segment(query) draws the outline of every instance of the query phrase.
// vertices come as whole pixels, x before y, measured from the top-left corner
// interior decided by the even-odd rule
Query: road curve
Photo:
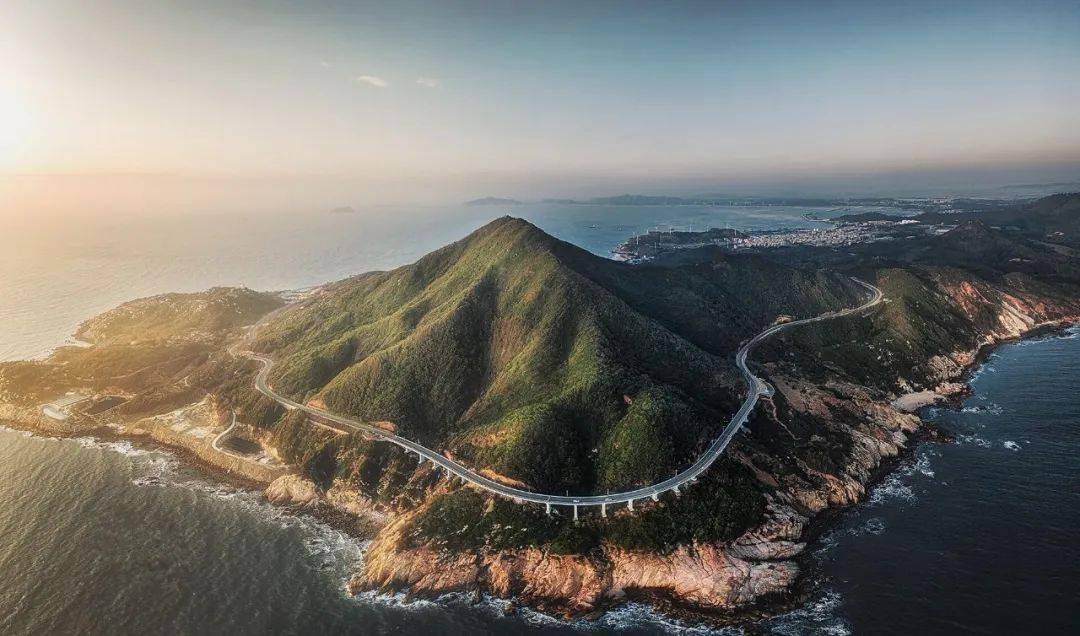
[[[855,314],[876,306],[884,299],[881,289],[853,277],[854,281],[872,293],[872,297],[860,306],[836,312],[830,312],[814,317],[772,325],[756,335],[740,347],[736,355],[736,365],[745,378],[749,389],[747,397],[721,433],[701,456],[687,469],[659,483],[625,492],[590,496],[564,496],[538,493],[507,486],[474,472],[461,464],[417,443],[366,423],[296,402],[275,392],[267,381],[273,362],[269,357],[248,351],[235,352],[263,364],[255,380],[255,388],[289,410],[300,410],[316,421],[350,431],[360,432],[383,439],[417,455],[420,462],[428,461],[452,475],[487,491],[520,502],[528,502],[545,505],[548,512],[555,506],[573,507],[576,519],[578,507],[600,506],[605,515],[607,506],[626,503],[632,510],[634,501],[649,498],[656,500],[663,492],[674,491],[678,494],[679,487],[696,480],[722,453],[745,422],[761,395],[772,395],[772,387],[749,371],[747,360],[750,351],[763,340],[783,330],[806,324]]]

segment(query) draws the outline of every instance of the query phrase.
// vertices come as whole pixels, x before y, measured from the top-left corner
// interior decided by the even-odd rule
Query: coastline
[[[964,400],[975,395],[969,384],[973,377],[999,347],[1024,341],[1059,337],[1071,329],[1080,329],[1080,316],[1069,319],[1047,321],[1039,324],[1017,336],[980,344],[972,362],[967,365],[956,381],[964,385],[964,390],[942,397],[939,401],[921,407],[914,412],[921,422],[919,429],[897,455],[885,459],[875,468],[866,484],[865,495],[858,501],[846,506],[830,506],[812,519],[808,525],[804,537],[808,547],[797,559],[800,565],[800,575],[792,589],[793,599],[789,602],[772,607],[771,616],[795,609],[805,603],[813,591],[811,577],[817,573],[809,566],[815,550],[822,547],[821,540],[834,527],[840,516],[857,506],[864,505],[872,490],[879,485],[914,456],[919,447],[927,443],[942,444],[954,443],[954,436],[923,416],[925,409],[933,408],[961,409]]]
[[[882,482],[912,456],[923,441],[948,442],[950,437],[920,415],[905,415],[918,420],[918,426],[907,433],[894,454],[882,453],[880,460],[858,486],[857,494],[845,503],[830,503],[816,514],[811,514],[796,541],[804,546],[792,559],[798,566],[798,574],[790,586],[758,595],[749,602],[730,608],[701,606],[688,601],[665,589],[625,589],[622,596],[615,598],[600,597],[595,604],[584,611],[566,598],[540,596],[541,582],[534,580],[518,593],[511,588],[491,590],[490,583],[482,580],[454,588],[438,585],[427,588],[427,583],[410,585],[407,581],[384,579],[380,585],[370,578],[358,583],[354,589],[378,591],[382,593],[407,591],[409,598],[438,599],[449,591],[468,591],[477,588],[486,589],[497,596],[518,599],[521,591],[528,592],[524,599],[529,605],[571,620],[609,612],[627,601],[645,601],[665,616],[720,627],[768,619],[797,608],[807,600],[809,577],[812,571],[807,562],[821,537],[838,515],[867,500],[874,486]],[[963,354],[968,361],[942,379],[954,384],[962,384],[963,390],[951,392],[945,399],[953,406],[971,394],[968,380],[998,346],[1034,337],[1062,332],[1080,324],[1080,315],[1044,321],[1016,334],[984,334],[978,348]],[[454,568],[457,562],[469,555],[467,554],[427,555],[440,561],[440,569]],[[484,559],[484,571],[502,565],[497,555]],[[521,554],[510,554],[511,559],[532,561],[527,551]],[[874,402],[876,406],[890,411],[889,402]],[[516,576],[511,572],[501,572],[497,577]]]
[[[267,494],[267,490],[274,482],[252,478],[232,470],[225,465],[208,460],[192,449],[181,445],[165,443],[149,435],[122,433],[108,426],[89,427],[72,432],[62,432],[35,427],[19,421],[3,418],[0,422],[0,430],[22,433],[45,439],[79,440],[88,438],[100,443],[126,442],[141,450],[165,452],[174,457],[186,467],[192,469],[208,481],[233,487],[259,496],[269,505],[286,513],[308,515],[334,529],[343,532],[356,541],[362,542],[371,539],[371,530],[361,518],[335,507],[322,499],[315,505],[293,504],[283,501],[273,501]]]
[[[919,416],[920,427],[905,439],[896,455],[885,457],[871,472],[858,499],[845,505],[830,505],[810,519],[798,540],[808,547],[793,559],[800,564],[799,575],[787,590],[759,596],[752,602],[729,612],[709,609],[687,603],[680,598],[664,591],[628,590],[625,597],[600,604],[588,613],[561,613],[557,604],[543,605],[514,595],[509,598],[510,608],[525,604],[555,618],[560,614],[571,620],[593,620],[629,602],[640,601],[647,603],[663,616],[720,627],[766,619],[800,606],[806,601],[809,568],[803,567],[813,547],[838,514],[864,501],[872,489],[912,455],[922,441],[946,441],[934,425]],[[68,431],[58,431],[59,423],[51,427],[44,420],[38,428],[30,423],[5,419],[5,424],[16,430],[24,430],[33,434],[72,438],[88,436],[103,440],[125,440],[150,448],[163,448],[208,477],[266,495],[265,489],[271,482],[250,479],[231,471],[225,466],[206,459],[196,451],[181,444],[171,444],[146,434],[120,432],[108,426],[73,427]],[[1007,337],[986,335],[958,374],[951,377],[950,382],[962,383],[969,391],[951,393],[945,400],[953,407],[970,394],[968,384],[972,376],[998,346],[1031,338],[1054,335],[1079,325],[1078,317],[1041,322],[1018,334]],[[336,507],[322,494],[317,505],[273,505],[300,513],[306,513],[360,540],[371,539],[370,532],[360,529],[359,517]],[[404,599],[443,598],[447,593],[426,594],[423,590],[409,590]],[[378,591],[377,596],[386,596],[390,589]],[[479,588],[470,592],[479,595]]]

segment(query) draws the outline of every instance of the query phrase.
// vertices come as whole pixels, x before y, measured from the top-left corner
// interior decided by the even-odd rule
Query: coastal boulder
[[[315,483],[297,475],[289,474],[276,479],[265,489],[265,495],[270,503],[281,505],[297,507],[308,507],[316,505],[319,501],[320,496]]]

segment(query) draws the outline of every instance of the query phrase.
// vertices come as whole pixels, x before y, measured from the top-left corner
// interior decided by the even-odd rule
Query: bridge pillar
[[[628,502],[628,509],[631,511],[635,510],[634,509],[633,503],[633,499],[630,499]]]
[[[678,485],[677,485],[673,487],[673,490],[676,495],[677,496],[681,495],[680,490]]]
[[[575,505],[573,505],[573,519],[576,523],[578,520],[578,507],[575,503]]]
[[[546,502],[545,505],[545,513],[548,515],[552,514],[551,513],[551,506],[550,502]]]
[[[651,496],[651,497],[654,501],[658,502],[658,493],[653,493]]]
[[[604,519],[605,518],[607,517],[606,510],[606,503],[602,503],[601,506],[601,515]]]

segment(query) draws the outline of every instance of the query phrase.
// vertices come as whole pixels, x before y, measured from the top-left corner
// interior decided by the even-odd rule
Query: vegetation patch
[[[546,515],[542,506],[517,504],[502,498],[493,498],[470,489],[462,489],[438,496],[415,520],[411,537],[414,543],[426,543],[447,551],[512,549],[532,546],[544,548],[558,554],[589,554],[604,544],[635,551],[670,552],[680,545],[731,540],[743,533],[757,521],[764,510],[765,500],[760,486],[742,465],[722,459],[694,485],[686,489],[681,497],[667,493],[659,504],[630,513],[609,509],[607,519],[598,516],[598,508],[580,508],[580,521],[575,524],[567,508],[556,508],[558,514]]]

